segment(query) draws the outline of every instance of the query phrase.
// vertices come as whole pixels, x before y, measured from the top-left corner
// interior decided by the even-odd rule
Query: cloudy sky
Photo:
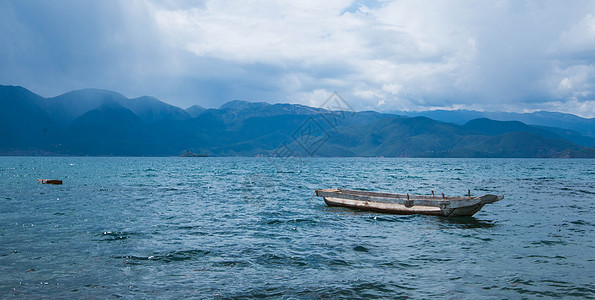
[[[335,90],[356,110],[370,109],[380,111],[398,110],[453,109],[457,108],[522,112],[540,110],[568,112],[595,118],[595,1],[387,1],[334,0],[320,1],[287,0],[237,1],[102,0],[92,1],[0,0],[0,84],[20,85],[49,98],[71,90],[93,87],[118,91],[129,97],[150,95],[183,108],[196,104],[213,108],[233,99],[255,101],[300,103],[317,107]]]

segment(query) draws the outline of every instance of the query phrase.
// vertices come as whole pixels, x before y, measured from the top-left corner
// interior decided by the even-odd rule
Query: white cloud
[[[351,64],[351,60],[360,58],[366,50],[362,45],[358,37],[358,31],[366,25],[350,14],[341,14],[343,7],[339,6],[332,6],[327,9],[311,9],[307,7],[301,7],[297,8],[293,5],[275,4],[276,8],[272,10],[268,9],[269,5],[255,6],[246,12],[238,12],[230,8],[225,8],[225,12],[220,15],[220,11],[203,11],[199,14],[195,14],[193,18],[207,20],[208,25],[202,24],[196,27],[201,29],[195,35],[187,39],[191,41],[186,46],[197,55],[213,57],[245,63],[261,63],[285,66],[292,66],[296,64],[303,68],[317,67],[321,65],[334,64]]]
[[[558,43],[554,45],[553,51],[563,55],[567,55],[574,58],[579,59],[587,58],[595,56],[592,49],[595,49],[595,16],[590,13],[561,33],[558,40]]]

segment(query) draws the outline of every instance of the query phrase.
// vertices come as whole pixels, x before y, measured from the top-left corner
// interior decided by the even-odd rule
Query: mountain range
[[[555,112],[540,111],[529,113],[493,112],[486,112],[467,110],[433,110],[429,111],[414,112],[398,111],[394,111],[391,113],[408,116],[425,116],[435,120],[459,124],[463,124],[473,119],[482,118],[487,118],[502,121],[519,121],[533,125],[550,127],[554,124],[557,127],[578,132],[591,137],[595,137],[595,118],[588,119],[579,117],[571,114]]]
[[[260,102],[231,101],[216,109],[208,109],[196,105],[186,109],[170,105],[152,97],[142,97],[131,99],[113,91],[90,89],[74,91],[52,98],[44,98],[22,87],[0,85],[0,155],[80,155],[103,156],[165,156],[180,155],[186,151],[217,156],[374,156],[397,157],[595,157],[595,120],[567,114],[540,112],[531,114],[489,113],[466,111],[433,111],[414,113],[392,113],[336,111],[293,104],[272,104]]]

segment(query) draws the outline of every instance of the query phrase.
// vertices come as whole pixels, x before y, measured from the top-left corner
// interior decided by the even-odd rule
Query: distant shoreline
[[[206,156],[196,156],[202,158],[247,158],[270,159],[308,159],[345,158],[379,159],[541,159],[545,160],[568,159],[576,159],[580,160],[585,159],[595,159],[595,157],[401,157],[379,156],[319,156],[287,157],[259,156],[221,156],[210,155]],[[0,154],[0,157],[54,157],[77,158],[189,158],[177,155],[160,156],[120,155],[109,156],[107,155],[8,155]]]

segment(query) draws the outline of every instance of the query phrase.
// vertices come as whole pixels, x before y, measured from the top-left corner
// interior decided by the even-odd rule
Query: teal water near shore
[[[567,159],[405,159],[383,158],[139,158],[31,157],[0,157],[0,298],[141,298],[344,298],[379,299],[404,297],[417,298],[525,298],[546,297],[595,298],[595,160]],[[474,196],[488,193],[505,195],[504,200],[488,205],[473,217],[459,218],[390,215],[327,207],[319,197],[310,200],[314,189],[334,187],[396,193],[429,194],[431,190],[449,195],[465,195],[469,188]],[[37,178],[62,179],[63,185],[40,185]]]

